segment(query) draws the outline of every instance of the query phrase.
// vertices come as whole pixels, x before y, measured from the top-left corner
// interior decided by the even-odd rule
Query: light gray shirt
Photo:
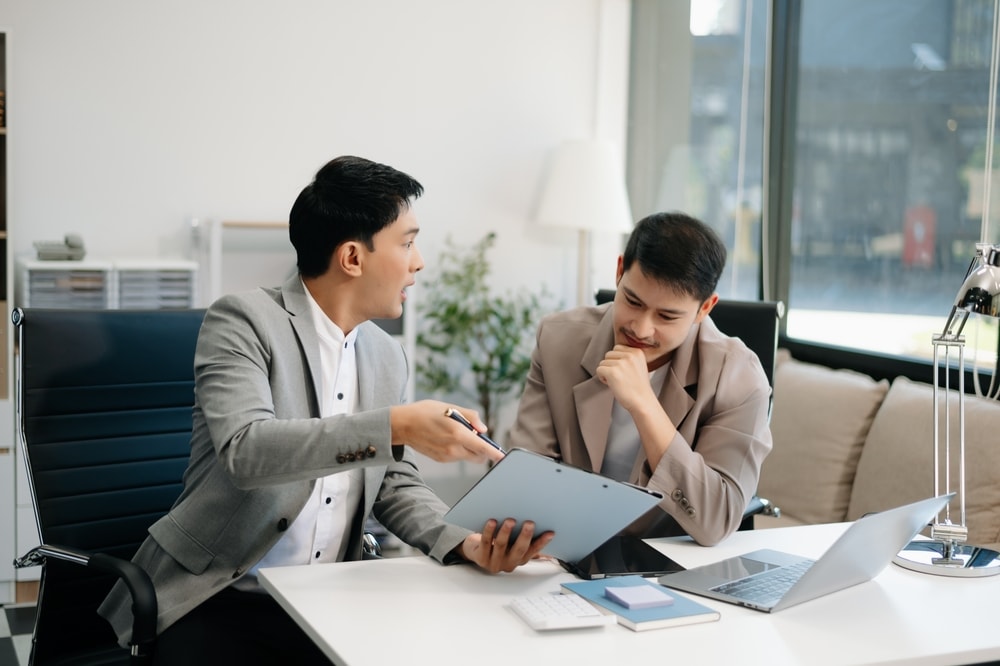
[[[601,474],[610,478],[621,481],[629,481],[640,456],[641,443],[637,428],[631,415],[616,399],[613,404],[607,446],[601,469]],[[667,373],[667,366],[663,366],[648,374],[654,394],[659,395]]]

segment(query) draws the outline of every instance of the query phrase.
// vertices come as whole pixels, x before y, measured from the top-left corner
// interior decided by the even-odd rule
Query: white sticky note
[[[631,609],[639,609],[670,605],[674,602],[674,598],[664,591],[651,585],[637,585],[635,586],[610,586],[605,589],[605,596],[621,605]]]

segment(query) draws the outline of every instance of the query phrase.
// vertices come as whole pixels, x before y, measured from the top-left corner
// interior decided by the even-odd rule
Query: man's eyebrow
[[[412,227],[404,232],[403,236],[411,236],[409,235],[415,236],[420,232],[420,228],[418,227]]]

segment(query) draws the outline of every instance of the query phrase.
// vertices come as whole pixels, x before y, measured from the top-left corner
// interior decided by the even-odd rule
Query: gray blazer
[[[241,576],[267,553],[304,506],[318,477],[358,468],[364,468],[363,502],[349,533],[347,559],[360,559],[364,520],[370,512],[401,539],[442,562],[470,532],[444,523],[440,518],[447,508],[423,482],[407,449],[390,446],[389,407],[404,401],[408,367],[401,345],[371,322],[360,325],[356,342],[360,409],[356,414],[319,418],[320,377],[318,341],[305,290],[297,274],[279,288],[224,296],[209,308],[200,332],[195,355],[195,401],[190,460],[181,494],[168,514],[153,525],[133,560],[151,575],[159,603],[158,633]],[[130,639],[132,617],[127,590],[118,582],[98,611],[111,623],[123,645]]]
[[[629,481],[663,493],[664,498],[657,507],[630,526],[626,532],[648,537],[688,534],[701,544],[713,545],[737,529],[746,505],[756,489],[761,465],[773,445],[768,420],[770,386],[757,356],[739,340],[723,335],[708,316],[694,328],[674,354],[658,400],[678,431],[656,469],[651,469],[640,449]],[[595,376],[597,366],[614,344],[612,304],[578,308],[545,317],[539,327],[531,365],[509,445],[528,448],[562,459],[571,465],[601,472],[611,421],[614,397],[611,390]]]

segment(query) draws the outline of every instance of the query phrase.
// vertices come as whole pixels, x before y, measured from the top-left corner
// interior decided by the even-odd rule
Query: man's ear
[[[702,303],[696,316],[695,323],[700,323],[711,311],[717,303],[719,299],[718,294],[716,292]]]
[[[356,277],[361,275],[362,269],[362,255],[360,243],[356,241],[346,241],[337,247],[334,252],[334,261],[340,270],[346,275]]]
[[[623,267],[623,256],[619,255],[617,260],[616,273],[615,284],[616,288],[622,277],[624,272]]]

